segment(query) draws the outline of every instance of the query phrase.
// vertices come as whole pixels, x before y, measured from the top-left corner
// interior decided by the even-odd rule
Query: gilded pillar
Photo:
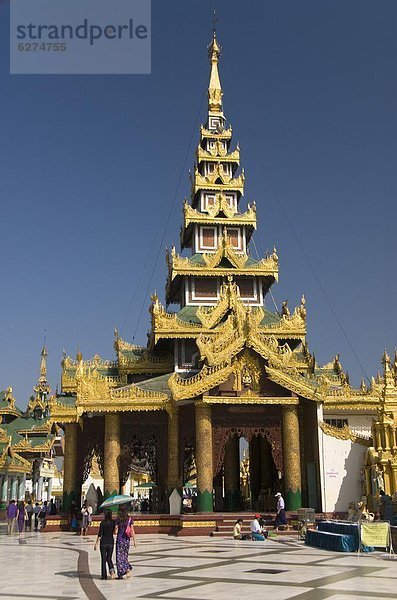
[[[64,512],[68,511],[73,500],[77,505],[80,499],[79,496],[77,473],[77,459],[78,441],[79,427],[78,423],[67,423],[64,427],[64,462],[63,485],[63,500],[62,507]],[[38,497],[38,493],[37,491],[36,500]]]
[[[390,494],[392,495],[396,493],[397,491],[397,464],[392,464],[391,468],[392,470],[391,487]]]
[[[299,422],[298,413],[298,409],[296,405],[284,405],[282,413],[283,447],[284,469],[284,479],[286,506],[287,510],[295,510],[301,507],[301,475],[300,452]]]
[[[225,449],[224,466],[224,479],[225,501],[225,511],[233,512],[239,510],[241,502],[240,501],[240,468],[239,445],[239,439],[235,434],[227,441]]]
[[[196,422],[196,457],[197,487],[198,491],[197,498],[197,512],[213,512],[213,498],[212,494],[213,488],[213,466],[212,443],[212,431],[211,408],[210,406],[196,404],[195,408]]]
[[[178,408],[176,408],[168,413],[168,465],[167,486],[170,493],[176,487],[179,491],[182,487],[181,476],[181,471],[179,463],[179,413]]]
[[[121,417],[119,413],[106,413],[105,418],[104,447],[104,498],[120,493],[120,469],[121,447]]]

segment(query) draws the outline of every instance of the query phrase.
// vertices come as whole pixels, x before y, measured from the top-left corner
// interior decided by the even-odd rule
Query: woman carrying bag
[[[117,536],[116,543],[116,560],[118,579],[130,578],[132,567],[128,560],[131,537],[133,541],[136,548],[136,541],[132,518],[128,515],[128,511],[125,506],[121,506],[118,513],[118,517],[116,525],[116,532]]]

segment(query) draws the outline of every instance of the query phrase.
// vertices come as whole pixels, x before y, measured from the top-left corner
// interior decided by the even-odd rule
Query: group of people
[[[269,533],[266,528],[264,519],[259,514],[255,514],[254,518],[250,524],[250,534],[246,534],[242,533],[243,519],[238,519],[235,523],[233,531],[233,535],[234,539],[243,539],[241,540],[251,539],[255,541],[263,541],[268,538]],[[277,492],[275,496],[277,499],[277,511],[275,521],[275,525],[276,529],[287,524],[285,509],[285,502],[282,496],[281,492]]]
[[[76,531],[80,535],[86,536],[89,528],[92,522],[92,518],[93,508],[85,500],[79,510],[75,502],[73,500],[70,508],[69,519],[69,524],[72,531]]]
[[[132,567],[128,559],[131,538],[136,548],[136,540],[132,517],[130,516],[127,507],[122,505],[119,509],[117,519],[113,520],[112,513],[110,509],[105,512],[104,519],[100,524],[98,535],[94,547],[96,551],[99,545],[101,556],[101,579],[107,579],[107,566],[111,579],[116,579],[116,573],[112,557],[114,549],[114,540],[116,537],[116,557],[117,579],[127,579],[131,577],[131,573]]]
[[[56,514],[56,507],[54,502],[51,498],[50,504],[46,501],[43,503],[37,501],[34,505],[30,499],[26,503],[23,501],[16,502],[16,500],[11,500],[8,505],[6,513],[7,521],[7,531],[8,535],[13,534],[17,527],[20,536],[25,531],[32,531],[32,524],[36,532],[45,528],[47,516],[51,514]]]

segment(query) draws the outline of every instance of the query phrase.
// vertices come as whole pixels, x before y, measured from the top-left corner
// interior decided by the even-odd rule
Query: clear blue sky
[[[0,0],[0,135],[1,253],[0,390],[12,384],[19,404],[24,406],[38,375],[39,355],[45,328],[49,355],[49,379],[54,389],[59,379],[62,347],[74,356],[78,345],[87,359],[95,353],[113,358],[113,326],[122,327],[131,299],[140,283],[122,333],[130,341],[137,327],[135,342],[145,344],[149,322],[147,288],[154,267],[151,287],[163,295],[166,274],[165,245],[178,244],[183,197],[189,193],[188,168],[192,166],[198,127],[189,150],[188,146],[208,78],[207,46],[211,33],[210,16],[215,5],[219,14],[218,35],[223,47],[221,70],[227,116],[240,143],[247,184],[245,201],[257,200],[260,227],[255,239],[262,252],[276,244],[280,260],[280,283],[273,288],[277,303],[288,297],[291,308],[297,304],[303,291],[307,297],[309,344],[321,364],[340,352],[342,363],[358,385],[361,371],[290,229],[283,208],[368,376],[376,373],[384,346],[392,352],[397,343],[396,210],[397,173],[396,4],[393,0],[349,0],[197,1],[153,1],[152,20],[153,59],[151,76],[9,76],[8,3]],[[176,200],[157,265],[155,260],[166,220],[176,194]],[[199,123],[206,118],[203,103]]]

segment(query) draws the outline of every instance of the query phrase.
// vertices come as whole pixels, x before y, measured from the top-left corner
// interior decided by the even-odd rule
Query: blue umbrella
[[[103,508],[116,506],[129,503],[134,499],[131,496],[127,495],[113,495],[108,498],[101,504],[99,508]]]

